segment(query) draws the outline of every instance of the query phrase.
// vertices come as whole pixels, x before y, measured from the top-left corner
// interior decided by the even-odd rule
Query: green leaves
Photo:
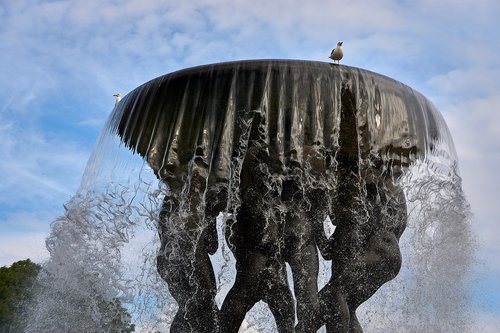
[[[36,277],[41,268],[41,266],[27,259],[13,263],[10,267],[0,267],[0,332],[22,332],[22,311],[23,305],[29,303],[33,295],[33,291],[36,281]]]

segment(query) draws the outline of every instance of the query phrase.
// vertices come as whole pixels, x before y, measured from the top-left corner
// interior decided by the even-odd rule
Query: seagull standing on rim
[[[122,98],[122,97],[121,93],[117,93],[112,96],[115,96],[115,107],[116,107],[118,103],[119,103]]]
[[[343,51],[342,46],[343,42],[341,41],[340,40],[337,44],[337,47],[333,49],[331,53],[329,58],[333,60],[335,62],[336,60],[338,65],[340,61],[343,57]]]

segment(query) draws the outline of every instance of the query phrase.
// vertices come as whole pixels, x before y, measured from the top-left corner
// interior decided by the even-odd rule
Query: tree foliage
[[[115,298],[111,301],[106,302],[104,301],[100,303],[100,307],[101,311],[107,315],[110,321],[103,327],[107,332],[116,333],[129,333],[134,332],[135,328],[135,324],[131,324],[131,317],[130,315],[118,299]]]
[[[36,277],[41,268],[41,266],[27,259],[13,263],[10,267],[0,267],[0,332],[22,332],[22,309],[25,304],[29,303],[33,296],[33,291],[36,281]]]
[[[42,267],[28,259],[14,263],[9,267],[5,266],[0,268],[0,333],[19,333],[24,332],[26,310],[35,295],[35,288],[39,288],[42,286],[37,283],[37,277]],[[131,323],[131,316],[118,299],[114,299],[107,301],[97,296],[97,300],[98,311],[106,318],[102,322],[102,331],[113,333],[129,333],[134,331],[135,325]],[[78,304],[75,308],[70,310],[80,313],[84,309],[78,309]]]

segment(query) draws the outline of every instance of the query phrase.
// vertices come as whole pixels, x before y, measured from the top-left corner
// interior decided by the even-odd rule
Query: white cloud
[[[474,329],[472,330],[473,332],[490,333],[496,333],[500,332],[500,317],[495,313],[482,312],[484,313],[478,313],[474,319],[476,323]]]
[[[20,0],[18,4],[8,4],[10,16],[5,16],[3,22],[10,28],[0,33],[5,55],[13,66],[9,66],[9,80],[14,79],[16,84],[9,83],[11,89],[18,87],[20,92],[31,90],[39,95],[54,94],[65,84],[77,88],[72,94],[82,94],[88,89],[88,96],[95,96],[100,89],[110,92],[120,89],[125,92],[155,76],[183,67],[230,59],[287,57],[326,60],[326,56],[338,39],[344,39],[348,57],[353,64],[368,64],[392,74],[403,64],[443,63],[451,38],[438,40],[432,29],[439,29],[444,37],[460,36],[448,30],[440,18],[447,18],[457,24],[467,17],[469,7],[453,6],[455,16],[445,15],[449,9],[441,6],[426,7],[389,1],[376,2],[362,1],[351,2],[348,6],[339,1],[312,1],[305,3],[278,1],[197,1],[177,3],[160,1],[138,1],[106,2],[93,0],[82,2],[29,2]],[[474,52],[483,55],[489,48],[474,48]],[[478,38],[465,30],[461,38]],[[464,58],[460,53],[451,58],[456,63]],[[426,52],[428,46],[439,47],[435,52]],[[484,10],[477,13],[484,16],[489,12]],[[384,65],[389,57],[391,66]],[[485,24],[482,20],[478,20],[479,25]],[[33,86],[33,82],[44,83]]]
[[[478,97],[489,97],[499,91],[500,87],[500,67],[489,67],[478,64],[467,68],[461,68],[455,69],[437,76],[430,79],[428,83],[431,89],[437,91],[444,96],[448,96],[448,100],[451,104],[457,99],[461,102],[465,102]],[[480,110],[477,108],[471,110]]]
[[[40,263],[47,259],[49,254],[45,246],[45,239],[47,235],[46,233],[31,233],[33,234],[11,235],[0,235],[0,266],[4,266],[12,264],[14,262],[21,260],[30,259],[34,262]]]
[[[496,274],[500,274],[500,249],[497,236],[500,232],[500,226],[497,222],[500,214],[498,183],[500,185],[500,174],[498,170],[500,166],[500,115],[499,111],[500,99],[500,65],[489,68],[479,62],[469,64],[468,68],[455,69],[433,78],[428,82],[437,103],[444,115],[454,140],[458,156],[461,175],[463,179],[463,187],[474,215],[473,229],[478,239],[479,251],[478,255],[480,261]]]

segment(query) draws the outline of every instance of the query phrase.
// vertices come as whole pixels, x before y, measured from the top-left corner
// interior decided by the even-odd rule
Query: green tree
[[[36,281],[36,277],[41,268],[41,266],[27,259],[13,263],[10,267],[0,267],[0,333],[8,332],[11,333],[22,332],[22,316],[21,314],[23,305],[29,303],[33,296],[33,291]]]
[[[109,320],[103,327],[107,332],[114,333],[129,333],[134,332],[135,328],[135,324],[131,324],[131,316],[123,306],[119,300],[116,298],[109,302],[104,301],[100,303],[100,307],[101,311],[107,315]]]
[[[43,298],[45,288],[43,283],[39,283],[37,279],[41,266],[27,259],[13,263],[10,267],[0,267],[0,333],[19,333],[24,332],[26,314],[30,304],[35,295],[35,288],[41,288]],[[110,301],[105,300],[96,293],[95,298],[96,304],[99,312],[103,317],[100,324],[102,332],[117,333],[129,333],[134,331],[135,325],[131,323],[131,317],[127,310],[123,307],[119,299],[114,298]],[[73,310],[82,313],[77,309]]]

